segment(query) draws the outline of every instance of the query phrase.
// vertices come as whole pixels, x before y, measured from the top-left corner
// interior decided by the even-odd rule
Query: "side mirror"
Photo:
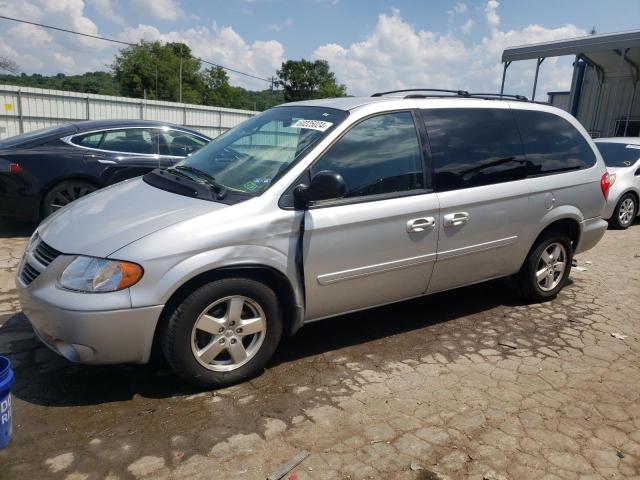
[[[309,186],[302,184],[296,187],[293,192],[294,198],[297,204],[304,208],[308,206],[310,202],[339,198],[344,197],[347,193],[347,186],[342,176],[335,172],[327,170],[323,170],[314,175]]]

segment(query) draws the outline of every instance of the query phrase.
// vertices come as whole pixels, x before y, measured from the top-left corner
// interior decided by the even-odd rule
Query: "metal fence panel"
[[[169,102],[90,94],[4,85],[0,85],[0,139],[66,122],[101,119],[142,119],[155,120],[182,125],[198,130],[207,135],[215,137],[259,112],[252,111]]]

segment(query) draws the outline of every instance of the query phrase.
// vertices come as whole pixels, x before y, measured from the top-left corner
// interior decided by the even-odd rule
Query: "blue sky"
[[[187,42],[196,54],[208,60],[264,77],[273,75],[283,59],[328,59],[340,82],[353,94],[367,94],[374,90],[422,86],[497,90],[500,74],[500,53],[507,46],[585,35],[594,26],[600,33],[640,28],[640,0],[591,1],[559,0],[524,1],[520,0],[411,1],[317,0],[228,0],[222,1],[166,0],[0,0],[0,14],[135,42],[141,39]],[[113,45],[0,20],[0,55],[12,57],[28,73],[71,73],[106,69],[118,47]],[[552,59],[542,65],[541,91],[566,88],[571,78],[571,58]],[[508,78],[507,90],[529,94],[535,62],[522,62],[513,66]],[[250,88],[261,88],[267,84],[232,74],[233,83]]]

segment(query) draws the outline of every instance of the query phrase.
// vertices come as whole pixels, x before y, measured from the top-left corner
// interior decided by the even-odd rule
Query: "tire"
[[[54,185],[43,198],[41,212],[41,219],[45,218],[73,201],[97,190],[96,186],[88,182],[80,180],[66,180]]]
[[[632,225],[638,212],[638,202],[635,196],[631,193],[626,193],[619,200],[609,221],[609,226],[614,229],[618,229],[623,230]]]
[[[555,297],[564,286],[569,276],[573,259],[573,249],[571,241],[565,233],[558,231],[551,231],[542,235],[536,242],[530,251],[520,271],[516,276],[515,280],[520,294],[525,301],[534,303],[547,301]],[[541,278],[537,275],[544,270],[545,275]],[[565,265],[560,273],[560,262]]]
[[[201,387],[222,387],[241,382],[259,373],[271,358],[281,339],[283,327],[281,309],[275,292],[263,283],[245,278],[229,278],[219,280],[203,285],[191,293],[170,313],[161,337],[162,351],[173,370],[186,381]]]

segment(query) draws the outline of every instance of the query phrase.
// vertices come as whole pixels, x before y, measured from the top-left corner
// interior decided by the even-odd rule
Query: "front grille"
[[[40,274],[34,267],[25,262],[22,269],[21,274],[21,278],[23,282],[27,285],[31,284]]]
[[[62,253],[52,247],[46,244],[44,241],[40,240],[34,250],[33,255],[42,265],[46,267]]]
[[[40,270],[29,263],[29,257],[28,253],[25,253],[25,260],[19,276],[25,285],[30,285],[40,274],[42,270],[50,265],[62,253],[47,244],[37,236],[33,240],[34,246],[30,246],[28,250],[32,252],[33,257],[43,268]]]

